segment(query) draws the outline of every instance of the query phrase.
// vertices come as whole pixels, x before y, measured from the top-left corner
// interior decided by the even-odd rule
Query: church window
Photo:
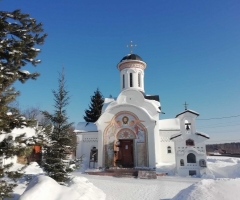
[[[138,87],[141,87],[141,75],[142,74],[138,73]]]
[[[189,175],[192,176],[196,175],[196,171],[194,170],[189,170]]]
[[[187,156],[187,163],[196,163],[196,158],[195,154],[191,153],[190,152]]]
[[[98,151],[96,147],[94,147],[96,146],[92,147],[90,154],[90,163],[92,161],[96,162],[97,161],[97,157]]]
[[[133,80],[132,73],[130,73],[130,87],[133,87]]]
[[[180,166],[184,166],[184,160],[182,158],[180,161]]]
[[[123,73],[123,88],[125,88],[125,75]]]
[[[206,161],[204,159],[200,159],[202,160],[199,160],[199,166],[202,167],[206,167]]]
[[[194,140],[190,139],[186,140],[186,146],[194,146]]]
[[[171,147],[169,146],[168,145],[167,150],[168,153],[173,153],[171,151]]]

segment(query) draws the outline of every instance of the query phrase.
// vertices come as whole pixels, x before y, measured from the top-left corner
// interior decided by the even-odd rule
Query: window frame
[[[196,176],[197,174],[196,170],[189,170],[189,176]]]
[[[131,73],[129,74],[130,78],[129,76],[130,83],[130,87],[133,87],[133,73]]]
[[[168,146],[167,149],[167,153],[170,154],[172,153],[172,149],[171,146]]]
[[[197,162],[196,155],[193,153],[189,153],[187,156],[187,163],[196,163]]]
[[[141,87],[141,73],[139,71],[138,76],[138,87]]]
[[[195,146],[195,144],[194,140],[190,139],[189,139],[187,140],[186,141],[186,146]]]
[[[180,166],[184,166],[184,159],[180,159]]]

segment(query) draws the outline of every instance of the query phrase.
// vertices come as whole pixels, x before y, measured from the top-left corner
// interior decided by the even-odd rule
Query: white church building
[[[154,168],[161,163],[176,163],[176,173],[181,176],[195,175],[199,176],[206,172],[206,150],[204,141],[210,138],[208,135],[196,131],[196,118],[199,114],[186,108],[182,113],[178,114],[172,119],[159,120],[161,112],[161,107],[160,100],[158,95],[146,95],[144,88],[144,71],[147,65],[140,56],[133,54],[128,54],[118,63],[117,67],[120,72],[120,77],[121,91],[117,98],[106,98],[102,110],[102,114],[96,123],[79,122],[75,131],[77,135],[78,145],[76,155],[78,157],[83,156],[85,162],[86,168],[112,167],[116,166],[125,168],[140,167]]]

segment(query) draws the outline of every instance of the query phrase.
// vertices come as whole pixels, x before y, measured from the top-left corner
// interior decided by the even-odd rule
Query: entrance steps
[[[158,175],[159,176],[164,176],[167,174],[156,174],[156,170],[151,169],[147,169],[143,168],[144,169],[138,168],[108,168],[110,169],[106,169],[103,171],[92,171],[84,172],[90,175],[110,176],[117,177],[126,177],[133,178],[150,179],[156,179]]]
[[[117,169],[113,169],[109,168],[111,169],[106,169],[103,171],[92,171],[86,172],[87,174],[94,175],[108,176],[119,177],[132,177],[134,178],[138,176],[138,170],[131,168]]]
[[[135,179],[138,175],[138,170],[131,168],[126,168],[124,169],[106,169],[107,172],[112,173],[112,176],[117,177],[135,177]]]

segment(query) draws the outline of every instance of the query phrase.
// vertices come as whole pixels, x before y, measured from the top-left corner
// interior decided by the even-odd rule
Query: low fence
[[[240,158],[240,154],[218,154],[220,155],[209,154],[209,156],[216,156],[229,157],[235,157]]]

